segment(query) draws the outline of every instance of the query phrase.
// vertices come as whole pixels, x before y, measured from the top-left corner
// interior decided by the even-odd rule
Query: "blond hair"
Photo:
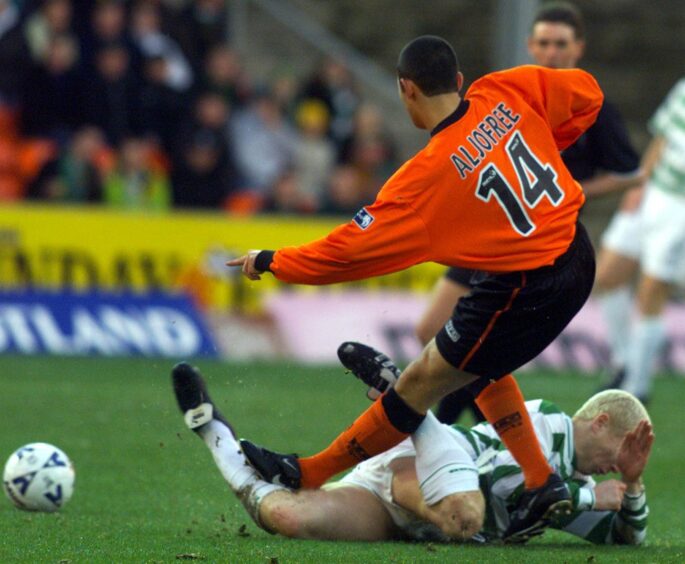
[[[591,420],[602,412],[609,415],[611,428],[617,434],[624,434],[635,429],[639,422],[643,420],[651,421],[648,412],[642,403],[631,393],[621,390],[610,389],[596,394],[586,401],[574,415],[573,419]]]

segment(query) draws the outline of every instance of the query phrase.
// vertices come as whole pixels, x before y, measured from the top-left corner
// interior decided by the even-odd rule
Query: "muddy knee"
[[[434,522],[446,535],[457,540],[468,540],[480,531],[483,525],[485,513],[485,506],[483,497],[480,491],[450,495],[431,507]]]
[[[260,518],[263,523],[270,531],[292,538],[302,538],[303,530],[303,523],[300,514],[290,499],[286,498],[282,500],[277,496],[273,496],[267,499],[270,503],[264,503],[260,509]]]

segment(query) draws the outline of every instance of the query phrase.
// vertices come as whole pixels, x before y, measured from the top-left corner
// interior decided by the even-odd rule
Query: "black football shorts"
[[[471,279],[478,271],[470,269],[458,267],[450,267],[445,273],[444,277],[456,283],[467,287],[471,287]]]
[[[435,338],[438,350],[449,363],[461,370],[482,377],[468,387],[475,393],[487,385],[491,379],[498,379],[512,372],[536,357],[558,336],[585,303],[592,289],[595,273],[594,250],[584,227],[578,222],[575,238],[565,253],[558,257],[554,264],[534,270],[495,274],[478,272],[471,277],[472,291],[458,302],[451,317]]]

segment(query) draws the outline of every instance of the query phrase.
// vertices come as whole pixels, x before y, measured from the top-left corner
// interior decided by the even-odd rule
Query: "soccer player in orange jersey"
[[[538,443],[520,391],[510,373],[535,357],[558,335],[584,304],[591,290],[595,270],[594,253],[584,228],[577,222],[584,192],[565,167],[558,152],[573,143],[595,121],[604,97],[594,78],[585,71],[525,66],[486,75],[472,85],[463,97],[460,93],[463,80],[454,51],[447,41],[435,36],[422,36],[410,42],[398,56],[398,92],[414,125],[431,133],[429,143],[386,182],[374,203],[318,241],[274,251],[254,251],[228,262],[254,281],[267,270],[286,283],[327,284],[382,275],[428,261],[480,270],[471,294],[460,301],[448,323],[403,372],[394,388],[386,392],[323,452],[305,458],[276,454],[245,441],[242,449],[263,477],[297,488],[317,487],[331,476],[397,444],[420,426],[430,407],[448,393],[467,385],[476,393],[478,405],[524,471],[525,487],[506,536],[517,541],[546,525],[553,514],[571,509],[569,490],[549,465]]]
[[[631,144],[629,136],[618,109],[605,99],[596,121],[578,140],[563,151],[562,159],[574,178],[579,181],[587,197],[595,197],[640,186],[644,181],[638,156]],[[623,198],[620,212],[605,236],[597,258],[597,272],[594,291],[602,291],[600,302],[610,325],[609,336],[617,365],[612,367],[612,372],[620,377],[623,365],[621,358],[625,320],[631,309],[625,289],[611,290],[624,284],[632,278],[633,262],[630,258],[636,242],[637,214],[627,212],[635,196],[634,189]],[[585,26],[581,12],[572,4],[564,2],[545,2],[534,17],[527,43],[529,55],[535,64],[551,68],[568,69],[577,67],[585,52]],[[460,298],[469,292],[473,270],[452,267],[436,282],[428,306],[416,325],[416,334],[423,346],[433,338],[450,317],[452,310]],[[436,409],[436,417],[447,424],[456,421],[465,408],[470,409],[477,420],[483,419],[468,389],[461,389],[443,398]]]

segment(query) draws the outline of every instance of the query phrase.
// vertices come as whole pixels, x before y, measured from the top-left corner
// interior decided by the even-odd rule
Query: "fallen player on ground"
[[[213,404],[198,370],[182,362],[173,369],[172,376],[176,397],[188,427],[195,431],[209,448],[222,475],[254,521],[266,531],[298,539],[365,541],[408,539],[452,542],[500,540],[509,525],[509,514],[524,487],[521,470],[489,424],[483,423],[471,428],[442,425],[430,414],[412,436],[387,452],[364,461],[338,482],[328,483],[320,489],[295,491],[264,481],[248,463],[229,424]],[[573,499],[573,512],[550,523],[551,527],[599,544],[640,544],[645,540],[648,510],[642,477],[654,438],[646,408],[633,396],[620,390],[609,390],[593,396],[571,418],[549,402],[540,399],[525,403],[547,459],[569,486]],[[591,476],[619,472],[620,478],[596,483]],[[539,528],[531,536],[545,531]]]

